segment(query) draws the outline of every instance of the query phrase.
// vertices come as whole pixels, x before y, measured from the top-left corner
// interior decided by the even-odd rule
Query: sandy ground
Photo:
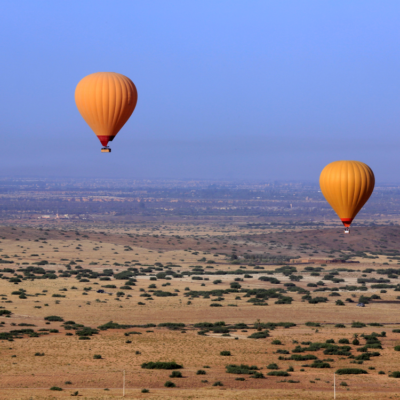
[[[210,299],[196,298],[190,300],[184,295],[188,286],[192,290],[228,289],[235,276],[211,275],[208,281],[194,281],[189,277],[151,282],[149,276],[139,276],[132,291],[123,290],[126,295],[118,302],[115,295],[125,283],[119,280],[80,282],[73,277],[50,280],[28,280],[16,285],[0,278],[0,306],[13,312],[10,319],[0,315],[0,333],[19,328],[18,324],[35,324],[34,329],[58,329],[60,333],[54,333],[37,338],[24,337],[13,341],[0,341],[0,399],[51,399],[67,397],[77,390],[81,397],[89,399],[121,398],[122,394],[122,371],[126,370],[126,398],[171,399],[212,399],[216,398],[243,399],[331,399],[333,389],[333,371],[343,367],[363,368],[369,372],[365,376],[350,375],[337,377],[337,399],[386,399],[399,397],[400,379],[388,378],[390,371],[400,371],[400,358],[393,348],[400,343],[400,334],[392,333],[392,328],[400,329],[397,303],[374,302],[362,309],[348,303],[343,307],[336,306],[334,300],[352,298],[356,301],[360,295],[379,294],[383,301],[396,301],[399,293],[389,289],[383,295],[378,288],[362,292],[339,292],[341,297],[329,297],[329,291],[311,295],[328,297],[329,303],[311,304],[302,301],[298,293],[288,293],[295,300],[289,305],[276,305],[271,298],[266,307],[254,306],[240,293],[225,294],[220,307],[210,307]],[[123,231],[116,230],[106,236],[98,232],[42,231],[32,228],[2,227],[0,231],[1,259],[14,260],[14,264],[2,264],[1,268],[24,266],[44,259],[55,265],[46,265],[45,269],[64,270],[69,261],[79,259],[78,265],[101,272],[105,267],[120,272],[127,267],[112,265],[138,262],[152,266],[155,262],[180,264],[176,271],[190,270],[192,265],[213,266],[208,271],[237,269],[222,255],[214,255],[223,250],[224,240],[212,245],[202,231],[202,238],[156,238],[139,231],[141,236],[134,240]],[[232,332],[230,337],[213,334],[201,336],[190,326],[185,333],[158,328],[131,328],[127,330],[109,330],[93,336],[90,341],[81,341],[75,336],[67,336],[60,322],[46,323],[44,317],[56,315],[94,328],[111,320],[123,324],[140,324],[170,322],[194,323],[224,321],[228,324],[243,322],[252,325],[258,318],[263,322],[294,322],[298,326],[288,329],[278,328],[270,332],[271,337],[260,340],[247,339],[254,330]],[[349,359],[338,356],[325,356],[322,350],[313,353],[320,359],[333,359],[330,369],[301,368],[306,362],[279,360],[278,348],[290,351],[297,345],[293,342],[322,342],[332,338],[337,343],[340,338],[353,339],[354,334],[368,333],[386,331],[387,335],[382,341],[381,355],[359,365],[351,364]],[[282,371],[294,367],[289,377],[269,377],[254,380],[245,374],[245,381],[236,381],[238,375],[225,373],[226,364],[243,364],[258,366],[264,375],[268,374],[267,364],[276,363]],[[372,260],[360,259],[361,263],[345,266],[355,271],[339,273],[345,282],[338,285],[327,282],[327,286],[356,285],[365,268],[388,268],[387,256]],[[170,371],[141,369],[141,364],[150,361],[175,361],[183,365],[182,378],[169,378]],[[296,266],[303,279],[295,284],[303,288],[320,280],[324,274],[338,267],[331,264],[324,266],[320,276],[312,276],[304,270],[305,265]],[[155,297],[151,302],[140,296],[152,283],[158,289],[177,293],[177,297]],[[268,288],[282,287],[258,280],[259,274],[243,279],[242,288]],[[350,328],[352,321],[382,323],[385,327]],[[116,289],[105,289],[113,295],[95,293],[97,289],[106,284],[116,284]],[[299,242],[315,235],[314,231],[295,232]],[[31,296],[23,300],[11,293],[22,288]],[[257,248],[265,237],[256,242],[248,242],[247,250]],[[226,239],[230,249],[234,243],[247,243],[236,238]],[[319,322],[323,326],[316,328],[304,326],[307,321]],[[291,282],[289,278],[281,274],[275,274],[282,284]],[[356,235],[352,246],[361,245],[364,235]],[[173,380],[177,388],[164,388],[166,380]],[[231,350],[231,357],[219,356],[222,350]],[[328,232],[323,246],[328,246],[328,239],[336,237]],[[274,338],[282,341],[281,346],[271,345]],[[337,323],[347,324],[345,329],[334,328]],[[275,270],[276,266],[264,266],[266,272]],[[130,331],[141,332],[128,337],[123,334]],[[62,391],[50,391],[51,386],[62,387]],[[207,375],[196,375],[198,369],[204,369]],[[372,272],[367,278],[383,276]],[[223,382],[221,387],[211,386],[218,381]],[[386,238],[389,233],[383,231],[380,238]],[[94,359],[94,354],[100,354],[103,359]],[[149,389],[150,393],[140,393],[143,388]],[[358,355],[356,346],[352,346],[354,355]],[[198,261],[203,257],[214,262]],[[381,240],[375,235],[370,242]],[[218,250],[211,250],[210,246],[218,246]],[[214,286],[215,279],[223,282]],[[93,288],[85,294],[84,288]],[[176,235],[177,227],[170,230]],[[339,386],[344,381],[349,386]],[[54,294],[66,296],[54,298]]]

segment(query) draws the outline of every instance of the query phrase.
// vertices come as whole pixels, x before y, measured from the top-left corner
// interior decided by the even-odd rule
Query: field
[[[1,256],[0,303],[0,398],[5,399],[47,399],[79,396],[88,399],[122,398],[123,370],[125,374],[125,398],[152,399],[262,399],[333,399],[334,372],[353,368],[361,374],[335,374],[337,399],[381,399],[398,398],[400,383],[400,360],[395,347],[400,345],[400,323],[397,310],[400,304],[399,259],[400,229],[397,225],[353,228],[351,235],[344,235],[341,228],[325,227],[320,229],[274,226],[262,229],[251,229],[236,220],[226,222],[183,220],[121,224],[83,222],[13,223],[0,227]],[[157,363],[154,369],[146,368],[146,363]],[[348,260],[341,263],[331,263],[336,259]],[[356,306],[361,300],[366,307]]]

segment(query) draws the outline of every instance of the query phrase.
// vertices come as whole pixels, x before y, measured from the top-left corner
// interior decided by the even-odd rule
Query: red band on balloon
[[[344,226],[346,227],[350,227],[351,222],[352,224],[353,218],[341,218],[341,220]]]
[[[100,136],[101,135],[97,136],[103,146],[107,146],[108,142],[113,140],[115,136],[110,136],[102,135]]]

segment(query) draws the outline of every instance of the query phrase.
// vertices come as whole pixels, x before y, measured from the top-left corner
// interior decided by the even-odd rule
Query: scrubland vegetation
[[[332,397],[333,373],[337,374],[337,393],[346,398],[386,399],[397,395],[400,373],[400,327],[396,312],[400,299],[400,228],[396,225],[355,227],[350,235],[344,236],[339,228],[306,226],[285,220],[252,222],[244,219],[198,220],[159,221],[145,220],[141,222],[102,221],[70,222],[14,222],[0,226],[0,354],[3,361],[0,371],[0,397],[5,399],[80,396],[88,398],[118,398],[122,393],[122,370],[126,372],[126,391],[130,398],[148,398],[156,393],[161,398],[235,398],[277,398],[319,399]]]

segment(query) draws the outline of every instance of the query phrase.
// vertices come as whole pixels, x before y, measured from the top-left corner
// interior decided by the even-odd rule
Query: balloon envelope
[[[321,190],[325,198],[337,214],[345,226],[348,228],[355,217],[370,197],[373,191],[375,183],[375,178],[373,172],[369,166],[361,162],[355,161],[336,161],[327,165],[320,174],[320,184]]]
[[[113,140],[117,134],[127,121],[135,109],[137,101],[137,91],[133,82],[125,76],[117,73],[109,72],[99,72],[84,77],[78,84],[75,91],[75,100],[78,109],[84,119],[98,137],[103,146],[107,146],[108,142]]]

